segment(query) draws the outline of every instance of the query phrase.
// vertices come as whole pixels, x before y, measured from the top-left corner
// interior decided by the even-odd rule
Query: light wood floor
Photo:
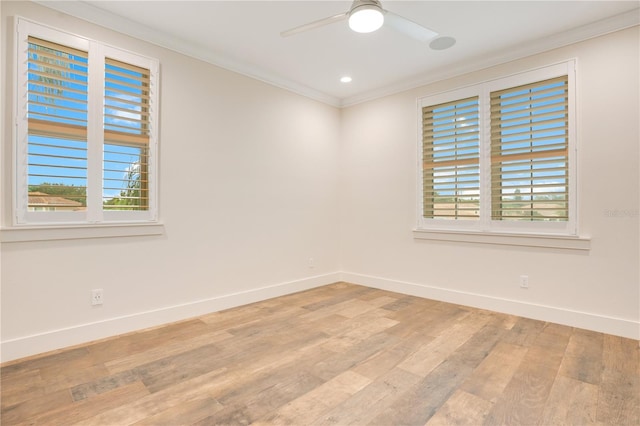
[[[2,366],[1,425],[21,424],[56,425],[88,424],[93,425],[149,424],[154,425],[229,425],[244,424],[335,425],[542,424],[584,424],[640,425],[640,375],[638,341],[343,283],[339,283],[152,329]]]

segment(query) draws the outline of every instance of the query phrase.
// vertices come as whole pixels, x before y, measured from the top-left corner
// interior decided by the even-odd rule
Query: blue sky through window
[[[29,43],[28,58],[28,111],[29,125],[28,148],[28,182],[29,190],[48,194],[63,195],[74,195],[74,199],[86,206],[87,166],[87,153],[86,132],[88,112],[87,67],[87,56],[81,52],[75,53],[71,50],[48,42],[40,42],[34,39]],[[64,187],[73,187],[73,190],[64,190]],[[55,190],[50,186],[56,186]]]
[[[79,187],[86,192],[87,182],[87,162],[88,76],[88,61],[86,53],[48,42],[30,38],[28,57],[28,111],[29,125],[28,148],[28,190],[46,193],[45,183],[57,186],[59,195],[61,188],[73,186],[75,195]],[[145,107],[148,103],[148,73],[144,75],[133,67],[131,69],[108,62],[105,71],[104,114],[105,144],[103,154],[103,201],[120,196],[121,192],[131,186],[131,171],[140,168],[147,160],[147,147],[139,141],[132,143],[120,137],[117,142],[107,141],[109,132],[116,133],[148,136],[148,113]]]
[[[520,218],[543,219],[565,218],[567,214],[567,136],[567,97],[565,81],[543,82],[521,90],[514,88],[497,97],[499,108],[497,112],[492,112],[492,121],[497,116],[499,128],[499,140],[493,142],[499,146],[500,162],[494,165],[494,185],[499,185],[501,200],[500,208],[494,204],[494,211],[498,208],[502,216],[511,216]],[[499,179],[495,179],[498,172]]]

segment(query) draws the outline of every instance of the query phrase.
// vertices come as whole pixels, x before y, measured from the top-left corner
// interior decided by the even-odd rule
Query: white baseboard
[[[165,324],[305,290],[341,281],[431,299],[489,310],[606,333],[633,339],[640,340],[640,322],[582,312],[471,293],[462,292],[443,288],[347,272],[335,272],[212,298],[114,318],[46,332],[0,342],[0,361],[5,362],[84,343]]]
[[[595,331],[638,340],[640,339],[640,322],[583,312],[569,310],[557,307],[535,304],[495,297],[458,291],[426,285],[400,281],[348,272],[341,272],[342,281],[399,293],[493,311],[503,313]]]
[[[243,305],[305,290],[329,284],[340,281],[340,273],[336,272],[231,294],[219,296],[212,298],[109,319],[51,331],[4,341],[0,345],[0,362],[5,362],[109,337],[157,326]]]

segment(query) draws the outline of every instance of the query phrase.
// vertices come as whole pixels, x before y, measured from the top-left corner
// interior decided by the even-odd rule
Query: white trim
[[[578,236],[577,219],[578,204],[576,132],[577,127],[576,94],[576,59],[572,58],[559,62],[484,81],[446,91],[426,95],[418,99],[418,126],[417,149],[418,154],[417,185],[417,215],[416,220],[418,230],[449,231],[482,231],[489,234],[502,233],[571,236]],[[569,216],[567,221],[548,221],[532,222],[491,220],[491,167],[490,163],[491,149],[491,132],[490,97],[492,92],[533,83],[567,75],[568,117],[568,134],[567,141],[569,156],[568,160],[569,176],[568,194],[569,198]],[[476,95],[479,100],[480,195],[480,217],[476,220],[453,220],[438,218],[424,218],[423,213],[424,200],[422,152],[423,136],[422,131],[423,124],[422,107],[433,106],[443,103],[461,100]]]
[[[0,243],[7,243],[61,240],[71,240],[101,238],[163,235],[165,232],[164,225],[160,223],[150,223],[130,223],[118,225],[111,224],[105,225],[88,225],[84,224],[61,226],[32,226],[16,227],[0,229]]]
[[[88,98],[87,125],[87,152],[86,199],[87,219],[88,223],[98,223],[104,220],[102,207],[103,185],[104,116],[105,91],[104,83],[105,66],[104,47],[101,43],[91,40],[90,44],[87,74],[88,78],[87,90]]]
[[[549,322],[620,336],[636,340],[640,339],[640,321],[601,315],[571,310],[558,307],[530,303],[514,300],[454,290],[423,284],[413,283],[354,273],[342,272],[342,280],[347,282],[404,294],[467,306]]]
[[[524,234],[472,231],[469,232],[461,231],[433,230],[417,229],[412,232],[415,239],[440,241],[473,243],[546,248],[588,251],[591,247],[591,239],[587,237],[564,236],[558,235]]]
[[[158,220],[158,162],[159,90],[158,79],[159,63],[157,59],[135,53],[21,17],[14,17],[14,24],[16,31],[16,52],[15,65],[17,78],[15,87],[16,99],[15,110],[16,136],[13,142],[15,173],[12,188],[15,206],[12,216],[12,224],[16,227],[40,225],[44,227],[56,225],[71,226],[77,224],[124,224]],[[28,211],[28,125],[27,114],[28,100],[26,95],[28,91],[28,61],[26,56],[29,35],[87,52],[89,57],[87,73],[88,77],[87,93],[88,97],[87,112],[87,203],[86,210],[77,212],[65,211]],[[105,59],[107,57],[149,69],[150,73],[149,103],[150,107],[149,113],[151,128],[149,139],[148,168],[149,172],[149,205],[147,210],[135,211],[106,211],[102,209],[103,195],[104,110],[103,106],[105,89]]]
[[[334,272],[230,294],[218,296],[211,298],[103,320],[7,340],[0,342],[1,363],[21,358],[117,335],[199,316],[218,311],[261,301],[342,281],[403,294],[483,309],[615,335],[633,339],[640,339],[640,322],[632,320],[570,310],[552,306],[535,304],[514,300],[448,289],[440,287],[390,279],[348,272]]]
[[[108,319],[50,331],[3,341],[0,348],[1,362],[5,362],[25,357],[92,341],[199,316],[223,310],[330,284],[340,280],[340,274],[336,272],[272,285],[250,290],[218,296],[206,299]]]

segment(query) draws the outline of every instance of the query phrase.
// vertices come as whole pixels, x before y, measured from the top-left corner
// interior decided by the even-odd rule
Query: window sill
[[[591,239],[587,237],[557,236],[556,235],[524,234],[499,233],[479,232],[443,231],[416,229],[413,231],[414,239],[456,242],[461,242],[485,244],[517,246],[536,247],[559,249],[587,251],[591,249]]]
[[[85,239],[142,236],[164,235],[164,224],[154,223],[137,223],[135,224],[84,225],[44,226],[38,226],[5,228],[0,230],[0,242],[4,243],[23,242]]]

